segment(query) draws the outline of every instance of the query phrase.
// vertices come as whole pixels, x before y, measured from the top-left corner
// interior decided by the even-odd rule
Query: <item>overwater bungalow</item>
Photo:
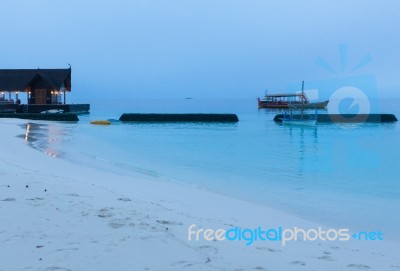
[[[58,110],[63,112],[86,113],[90,111],[90,104],[67,104],[67,94],[71,92],[71,67],[67,69],[0,69],[0,112],[33,113],[39,113],[51,110]]]

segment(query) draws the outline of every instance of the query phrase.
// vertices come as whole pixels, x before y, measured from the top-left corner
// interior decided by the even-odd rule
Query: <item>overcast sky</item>
[[[253,98],[263,95],[266,88],[271,92],[281,92],[290,84],[303,81],[312,81],[370,74],[376,77],[380,95],[388,97],[399,96],[400,84],[400,1],[289,1],[245,0],[241,1],[197,0],[124,1],[120,0],[105,1],[95,0],[0,0],[0,36],[0,68],[65,68],[72,64],[73,80],[73,96],[88,97],[95,95],[99,97],[164,98],[170,97],[175,98],[191,97],[200,98]],[[347,45],[347,56],[341,55],[346,63],[343,70],[340,61],[339,45]],[[315,63],[317,59],[323,59],[336,73]],[[372,60],[355,71],[351,71],[363,59]]]

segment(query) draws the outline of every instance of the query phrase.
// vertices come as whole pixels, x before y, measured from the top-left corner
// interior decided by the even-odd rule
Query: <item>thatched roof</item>
[[[31,85],[38,80],[43,80],[50,86],[54,89],[60,90],[63,85],[67,91],[71,91],[71,68],[67,69],[0,69],[0,91],[25,91],[30,88]]]

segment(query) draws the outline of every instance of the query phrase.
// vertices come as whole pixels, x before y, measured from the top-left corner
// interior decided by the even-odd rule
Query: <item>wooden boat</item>
[[[303,82],[302,93],[282,94],[273,94],[267,95],[262,99],[258,98],[258,108],[272,108],[285,109],[290,108],[290,105],[298,108],[311,109],[317,108],[318,109],[322,109],[326,108],[329,101],[315,102],[310,102],[308,98],[304,92],[304,80]]]
[[[285,109],[289,108],[289,104],[290,104],[307,109],[312,109],[316,108],[321,109],[325,109],[327,106],[329,101],[317,102],[309,102],[306,96],[304,96],[301,94],[275,94],[271,95],[267,95],[262,99],[258,98],[258,108],[272,108]],[[302,104],[301,100],[305,100],[303,104]]]

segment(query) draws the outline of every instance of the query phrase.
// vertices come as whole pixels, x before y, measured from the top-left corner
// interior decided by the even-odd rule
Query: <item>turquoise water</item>
[[[281,111],[257,109],[256,100],[192,100],[104,100],[92,101],[92,114],[80,116],[81,121],[76,124],[48,123],[33,132],[39,135],[33,146],[52,155],[85,165],[114,171],[120,174],[136,172],[196,185],[227,195],[267,205],[320,223],[357,230],[382,230],[386,238],[400,240],[399,228],[400,219],[397,215],[400,205],[400,183],[399,178],[400,160],[398,156],[400,149],[400,124],[320,124],[311,128],[283,126],[272,121],[273,117]],[[237,113],[240,120],[238,124],[122,124],[117,122],[107,127],[90,125],[88,121],[98,119],[118,119],[123,112],[140,113],[156,112],[181,113]],[[384,113],[394,113],[400,117],[399,101],[381,100],[379,109]],[[271,226],[280,223],[271,219]]]

